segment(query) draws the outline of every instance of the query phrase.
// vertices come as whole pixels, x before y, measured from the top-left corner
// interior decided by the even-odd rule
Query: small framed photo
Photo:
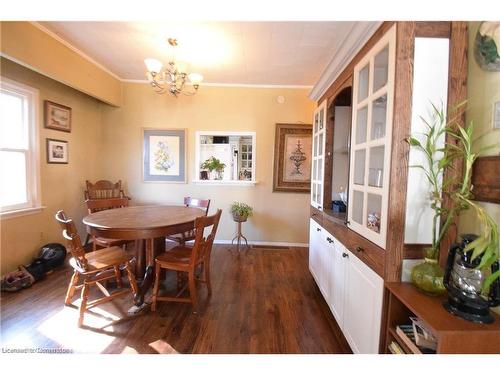
[[[66,106],[46,100],[44,101],[45,119],[45,128],[68,132],[71,132],[71,108]]]
[[[47,158],[47,163],[52,164],[68,164],[68,142],[66,141],[46,138]]]
[[[186,182],[186,129],[143,129],[143,177],[145,182],[161,182],[182,183]]]

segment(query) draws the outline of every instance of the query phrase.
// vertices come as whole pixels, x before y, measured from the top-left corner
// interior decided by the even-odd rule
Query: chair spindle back
[[[89,182],[91,181],[86,180],[85,200],[92,199],[115,198],[121,198],[125,197],[124,193],[122,189],[122,184],[121,180],[115,183],[108,180],[100,180],[94,183]]]
[[[196,235],[191,257],[190,261],[192,267],[210,257],[211,252],[221,215],[222,211],[221,209],[218,209],[215,215],[209,216],[204,216],[196,218],[195,223],[195,229]],[[204,238],[204,229],[211,226],[212,227],[209,235]]]
[[[68,218],[63,210],[61,210],[56,213],[55,218],[59,222],[60,226],[63,231],[63,236],[67,241],[69,245],[71,254],[76,261],[79,267],[86,271],[88,267],[88,263],[85,257],[85,251],[81,243],[81,239],[77,232],[76,226],[72,220]]]

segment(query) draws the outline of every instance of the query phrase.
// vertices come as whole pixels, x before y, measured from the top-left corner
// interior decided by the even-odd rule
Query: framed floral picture
[[[71,132],[71,108],[66,106],[46,100],[44,102],[45,120],[44,124],[46,128],[67,132]]]
[[[276,124],[274,162],[273,191],[310,193],[311,175],[312,125],[300,124]]]
[[[46,138],[46,143],[47,163],[52,164],[68,164],[68,142],[66,141]]]
[[[186,129],[151,129],[143,128],[143,179],[147,182],[159,182],[186,183]]]

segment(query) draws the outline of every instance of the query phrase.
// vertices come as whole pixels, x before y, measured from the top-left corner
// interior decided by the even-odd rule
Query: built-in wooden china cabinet
[[[418,175],[412,175],[412,183],[408,185],[409,168],[408,160],[414,158],[405,139],[419,129],[418,120],[429,101],[436,102],[440,100],[449,108],[466,99],[467,45],[467,25],[463,22],[384,22],[321,96],[313,118],[313,139],[310,236],[310,269],[341,330],[355,353],[370,353],[385,352],[386,302],[389,294],[384,288],[384,282],[401,282],[403,259],[421,258],[423,247],[430,242],[427,237],[425,200],[412,184],[420,181]],[[347,195],[346,213],[333,210],[332,201],[340,201],[344,191]],[[455,241],[456,233],[451,231],[443,247]],[[445,173],[460,173],[460,167],[453,169]]]

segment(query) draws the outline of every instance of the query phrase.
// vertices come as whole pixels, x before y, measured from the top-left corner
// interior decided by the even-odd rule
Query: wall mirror
[[[256,155],[256,132],[200,131],[196,132],[195,178],[195,182],[200,182],[220,184],[229,183],[242,184],[255,183]]]

